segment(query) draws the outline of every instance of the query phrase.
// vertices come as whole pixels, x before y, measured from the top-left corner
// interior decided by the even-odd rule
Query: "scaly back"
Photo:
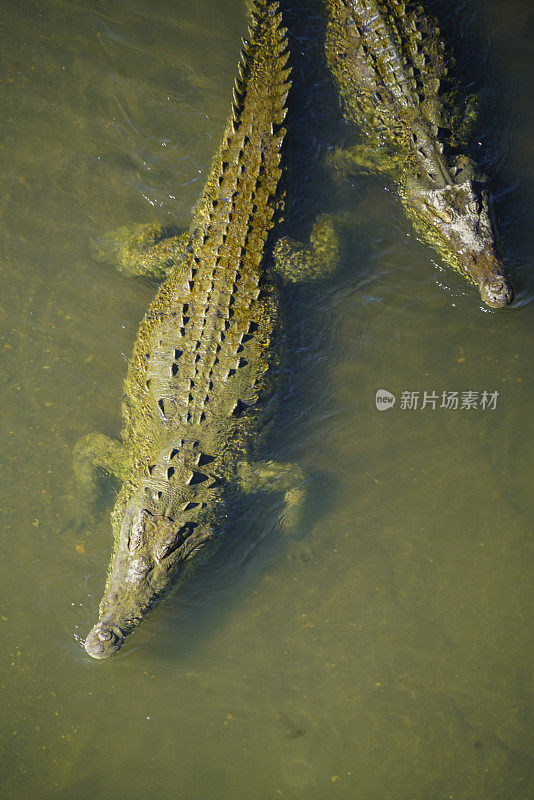
[[[438,97],[440,82],[448,71],[438,27],[423,14],[420,6],[400,0],[329,0],[329,19],[327,37],[327,53],[330,66],[343,94],[348,113],[365,131],[368,136],[386,141],[395,148],[403,144],[408,130],[415,124],[427,121],[431,135],[437,134],[436,119],[440,112]]]
[[[244,366],[250,361],[259,365],[268,343],[262,333],[263,305],[258,301],[263,249],[275,214],[277,186],[281,173],[280,164],[289,76],[286,30],[282,26],[277,3],[266,0],[254,0],[248,40],[244,42],[231,115],[193,218],[190,244],[185,263],[180,265],[160,289],[141,326],[127,382],[126,417],[135,421],[124,432],[138,439],[140,447],[146,448],[146,426],[136,422],[151,419],[182,431],[184,426],[201,425],[217,417],[230,415],[247,382]],[[244,338],[248,342],[249,360],[244,352]]]

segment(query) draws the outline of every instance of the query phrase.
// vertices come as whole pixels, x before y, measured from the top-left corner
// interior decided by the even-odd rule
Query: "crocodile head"
[[[465,156],[458,156],[453,163],[450,174],[452,179],[434,187],[417,176],[410,176],[401,188],[401,196],[414,225],[429,243],[438,250],[446,261],[476,285],[484,302],[493,309],[509,306],[513,300],[513,290],[505,277],[501,260],[497,254],[484,175],[477,174],[475,163]]]
[[[149,511],[134,498],[130,503],[122,520],[118,547],[100,607],[100,618],[87,637],[85,647],[88,654],[97,659],[105,659],[120,650],[125,638],[143,618],[158,599],[190,573],[197,562],[205,559],[209,547],[214,538],[214,530],[205,522],[182,521]]]

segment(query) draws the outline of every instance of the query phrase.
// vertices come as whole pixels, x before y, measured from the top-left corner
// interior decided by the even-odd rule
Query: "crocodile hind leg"
[[[105,478],[111,476],[122,482],[127,479],[129,457],[125,446],[120,442],[98,433],[90,433],[81,438],[75,445],[73,455],[73,464],[76,481],[86,500],[92,505],[96,504],[102,493],[102,483]]]
[[[129,227],[122,227],[92,242],[93,255],[97,260],[112,264],[120,271],[132,277],[144,277],[163,280],[175,266],[182,261],[188,247],[190,236],[188,232],[180,232],[155,224],[147,224]]]
[[[341,245],[339,232],[340,224],[340,219],[330,214],[324,214],[317,218],[311,233],[309,245],[302,244],[288,237],[283,237],[276,243],[273,254],[274,258],[274,270],[279,273],[283,280],[294,283],[307,281],[325,277],[336,269],[340,260]]]
[[[297,464],[284,462],[267,461],[265,462],[241,462],[238,467],[239,484],[242,491],[248,493],[260,491],[271,492],[284,492],[285,506],[282,521],[285,529],[288,533],[296,528],[300,520],[306,494],[303,485],[306,480],[305,470]]]

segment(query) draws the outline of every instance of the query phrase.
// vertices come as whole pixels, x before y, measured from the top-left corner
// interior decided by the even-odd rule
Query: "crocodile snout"
[[[123,643],[124,637],[121,631],[116,627],[110,627],[98,622],[93,628],[87,637],[85,644],[85,649],[90,656],[96,659],[101,659],[108,658],[119,650]]]
[[[513,289],[502,276],[484,281],[479,285],[479,289],[482,300],[491,308],[501,308],[509,306],[513,302],[514,296]]]

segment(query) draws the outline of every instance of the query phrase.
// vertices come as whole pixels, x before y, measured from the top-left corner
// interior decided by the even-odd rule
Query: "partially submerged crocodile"
[[[337,154],[334,160],[346,166],[355,163],[367,170],[388,173],[396,183],[401,200],[416,229],[441,255],[445,261],[477,286],[484,303],[495,308],[509,305],[513,299],[513,292],[503,273],[502,265],[496,250],[485,177],[480,173],[473,160],[460,151],[467,145],[468,131],[475,116],[472,103],[467,102],[463,114],[454,102],[453,93],[440,93],[440,86],[447,73],[447,61],[438,29],[417,3],[401,0],[325,0],[328,11],[326,48],[329,65],[342,97],[346,116],[360,127],[364,140],[363,144]]]
[[[275,346],[279,319],[276,284],[266,266],[265,247],[276,218],[286,103],[289,88],[288,43],[276,1],[253,0],[249,42],[245,42],[231,114],[188,233],[168,238],[162,229],[147,227],[114,249],[123,270],[136,274],[167,274],[140,327],[124,388],[122,443],[91,433],[77,446],[75,464],[79,478],[95,478],[94,468],[108,471],[124,481],[111,516],[116,543],[98,621],[87,637],[85,648],[93,658],[106,658],[114,653],[159,597],[187,576],[217,547],[235,490],[254,491],[264,488],[285,491],[287,503],[299,504],[303,470],[290,464],[250,461],[251,449],[265,414],[266,399],[272,394],[271,377],[278,354]],[[305,264],[289,240],[281,240],[273,255],[274,266],[294,280],[319,274],[319,256],[332,254],[334,232],[323,219],[317,224]]]

